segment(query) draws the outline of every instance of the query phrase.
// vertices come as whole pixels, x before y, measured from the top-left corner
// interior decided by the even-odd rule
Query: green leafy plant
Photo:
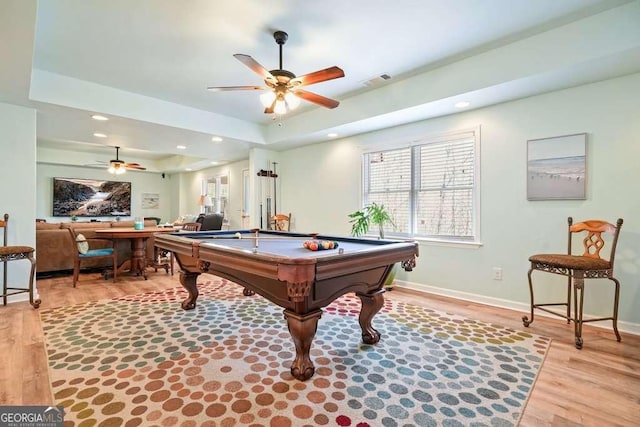
[[[361,236],[367,233],[372,225],[378,225],[379,236],[382,240],[384,237],[384,227],[387,223],[394,225],[390,215],[383,204],[372,203],[348,215],[352,226],[351,234],[354,236]]]
[[[372,203],[348,215],[352,226],[351,234],[354,236],[361,236],[367,233],[372,225],[378,225],[379,239],[384,239],[384,226],[388,223],[395,227],[391,216],[383,204]],[[391,290],[397,269],[395,265],[390,271],[383,285],[386,290]]]

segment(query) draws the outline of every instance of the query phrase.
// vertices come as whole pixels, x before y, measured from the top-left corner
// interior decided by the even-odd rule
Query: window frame
[[[385,233],[389,238],[409,238],[420,241],[449,245],[455,245],[463,247],[482,245],[480,231],[481,217],[480,192],[481,188],[480,175],[481,127],[478,126],[422,136],[403,141],[396,141],[392,143],[370,147],[362,152],[361,161],[361,168],[362,188],[361,198],[363,205],[369,204],[370,172],[367,162],[369,154],[381,152],[406,149],[410,150],[411,185],[409,192],[409,233],[400,233],[389,231]],[[417,200],[420,189],[419,175],[416,170],[419,162],[419,147],[434,143],[440,143],[452,140],[464,138],[467,134],[474,139],[473,148],[473,175],[471,217],[472,221],[471,230],[472,236],[468,238],[451,236],[420,235],[416,234],[418,216],[416,212]]]

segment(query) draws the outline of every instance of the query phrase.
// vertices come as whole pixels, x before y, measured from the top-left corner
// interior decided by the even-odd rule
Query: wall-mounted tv
[[[87,217],[110,216],[131,216],[131,183],[102,180],[67,178],[53,178],[53,216],[72,216]]]

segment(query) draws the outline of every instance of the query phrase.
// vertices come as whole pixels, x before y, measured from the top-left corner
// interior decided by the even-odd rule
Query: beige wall
[[[198,171],[180,174],[180,210],[179,215],[192,214],[198,215],[200,211],[200,207],[197,202],[201,193],[201,189],[202,181],[220,175],[229,175],[229,202],[226,219],[230,229],[237,229],[241,228],[242,222],[241,214],[242,206],[242,170],[248,168],[249,163],[247,160],[224,165],[205,169]]]
[[[36,206],[35,193],[31,190],[36,187],[36,110],[0,103],[0,215],[9,214],[8,245],[25,245],[35,247],[35,229],[34,225]],[[19,287],[28,285],[30,265],[27,261],[9,262],[7,266],[8,282]],[[25,299],[25,293],[8,298],[10,300]],[[0,263],[0,272],[4,267]]]
[[[172,221],[172,207],[175,202],[176,195],[171,189],[171,182],[174,178],[166,174],[164,179],[160,173],[128,171],[122,175],[115,176],[109,173],[104,169],[46,164],[38,163],[37,167],[36,208],[36,214],[38,218],[43,218],[50,222],[68,221],[69,217],[52,217],[53,201],[52,202],[53,191],[52,186],[54,177],[73,178],[102,179],[127,182],[131,182],[131,217],[124,217],[121,219],[131,219],[137,216],[144,217],[160,217],[163,222]],[[141,205],[141,193],[156,193],[160,196],[158,209],[143,209]],[[113,220],[113,217],[97,217],[101,220]]]
[[[577,219],[603,218],[614,223],[619,216],[625,220],[618,247],[615,272],[622,284],[620,311],[623,329],[640,331],[640,248],[640,199],[636,187],[640,179],[640,74],[564,90],[336,141],[310,146],[281,153],[283,208],[294,213],[297,231],[349,234],[348,214],[361,204],[361,152],[374,146],[409,140],[414,137],[473,127],[481,125],[481,247],[470,247],[421,243],[417,269],[413,272],[400,274],[399,278],[410,282],[411,286],[451,295],[524,310],[529,299],[526,275],[529,255],[539,252],[566,250],[566,220],[569,215]],[[588,133],[588,197],[581,201],[526,201],[526,140],[583,132]],[[611,287],[601,281],[594,281],[587,289],[586,313],[603,314],[611,311]],[[540,273],[539,283],[562,289],[563,277]],[[502,267],[503,281],[492,280],[492,267]],[[553,292],[542,287],[539,296],[549,296]]]
[[[620,307],[621,329],[640,333],[640,256],[640,201],[635,186],[640,180],[640,121],[638,117],[640,110],[640,73],[629,76],[542,95],[344,139],[276,153],[266,149],[253,149],[248,161],[175,176],[173,182],[179,182],[180,213],[198,213],[197,201],[201,179],[228,171],[230,175],[231,228],[239,228],[242,170],[249,167],[253,190],[252,225],[259,225],[259,187],[255,174],[268,161],[278,161],[279,186],[278,211],[292,213],[294,231],[346,234],[350,231],[347,215],[361,206],[361,155],[364,150],[409,140],[420,136],[473,127],[481,126],[481,247],[421,243],[417,269],[411,273],[401,272],[398,277],[408,286],[525,311],[529,300],[526,277],[529,254],[546,251],[561,252],[566,248],[566,217],[571,216],[577,219],[603,218],[613,222],[620,216],[625,219],[618,248],[616,275],[622,282],[622,295]],[[526,201],[526,140],[583,132],[588,133],[588,199],[580,201]],[[593,286],[588,283],[586,313],[605,314],[612,308],[610,286],[592,280]],[[540,298],[550,297],[564,286],[563,277],[539,274]],[[503,281],[492,280],[492,267],[503,268]]]

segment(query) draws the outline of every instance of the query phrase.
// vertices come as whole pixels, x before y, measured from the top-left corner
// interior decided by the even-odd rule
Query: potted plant
[[[379,239],[384,239],[384,227],[387,223],[395,226],[388,211],[386,209],[383,204],[379,204],[372,202],[361,209],[349,214],[350,222],[352,226],[351,234],[356,237],[365,235],[373,225],[377,226],[378,228]],[[387,278],[384,285],[384,288],[391,291],[396,272],[396,266],[394,265]]]
[[[354,236],[361,236],[367,233],[372,225],[372,224],[377,226],[380,240],[384,238],[384,225],[387,223],[394,225],[390,216],[383,204],[378,204],[373,202],[361,209],[350,214],[349,215],[352,226],[351,234]]]

